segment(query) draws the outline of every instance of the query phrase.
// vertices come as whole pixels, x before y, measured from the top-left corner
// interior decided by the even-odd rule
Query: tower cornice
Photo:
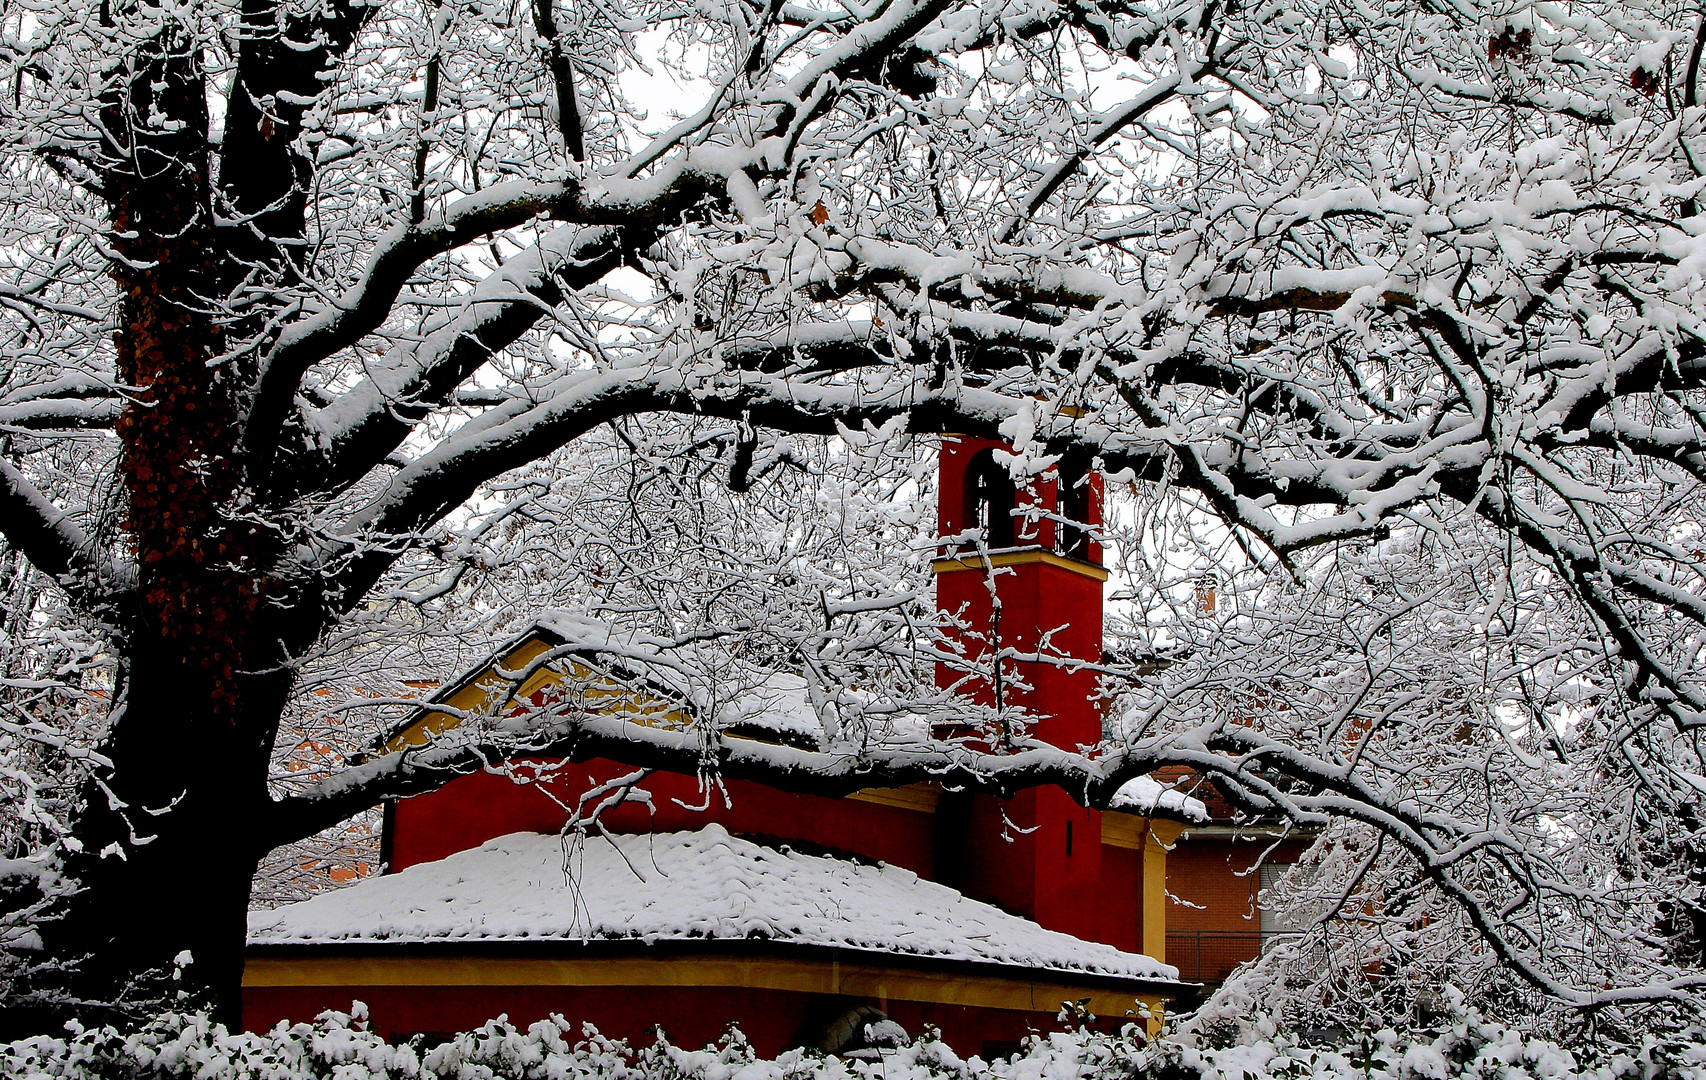
[[[1110,574],[1103,567],[1079,560],[1070,559],[1042,549],[1018,549],[985,554],[979,553],[932,560],[932,570],[938,574],[1035,564],[1051,565],[1099,581],[1106,581]]]

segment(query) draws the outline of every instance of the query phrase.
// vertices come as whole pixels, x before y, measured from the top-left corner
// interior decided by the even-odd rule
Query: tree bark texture
[[[242,520],[232,395],[221,359],[222,331],[214,313],[220,274],[213,217],[205,78],[195,48],[167,23],[112,93],[103,115],[106,129],[127,142],[110,148],[111,240],[122,315],[114,343],[121,381],[135,390],[117,423],[126,539],[134,548],[139,574],[133,602],[120,620],[120,669],[103,768],[88,789],[77,832],[83,846],[71,868],[83,887],[51,934],[57,952],[82,959],[73,986],[80,999],[118,1004],[148,997],[152,985],[182,989],[207,1000],[221,1020],[237,1023],[246,906],[256,857],[244,823],[265,800],[266,764],[286,680],[251,672],[245,653],[265,590],[253,524]]]

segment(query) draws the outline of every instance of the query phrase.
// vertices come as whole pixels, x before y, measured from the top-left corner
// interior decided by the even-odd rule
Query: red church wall
[[[1101,862],[1103,852],[1099,812],[1079,807],[1063,790],[1051,787],[1034,790],[1031,822],[1039,827],[1031,837],[1032,872],[1035,876],[1035,920],[1041,925],[1089,940],[1104,940],[1100,906],[1103,899],[1134,909],[1138,900],[1135,892],[1129,895],[1106,895]]]
[[[999,632],[1003,646],[1025,653],[1042,653],[1046,638],[1047,655],[1066,657],[1102,656],[1101,580],[1052,563],[1034,562],[992,570],[1001,605]],[[1097,677],[1094,671],[1047,663],[1022,662],[1012,665],[1024,686],[1009,683],[1005,688],[1007,703],[1023,707],[1038,717],[1028,733],[1065,748],[1098,743],[1102,736]],[[978,568],[937,574],[937,607],[966,623],[965,654],[968,660],[978,660],[990,650],[987,641],[996,632],[988,575]],[[994,692],[987,680],[966,677],[964,673],[939,664],[938,685],[957,688],[962,695],[985,706],[994,702]]]
[[[988,902],[1031,919],[1048,928],[1135,950],[1140,881],[1133,865],[1109,878],[1103,871],[1110,852],[1101,845],[1100,813],[1082,808],[1057,787],[1024,791],[1007,801],[977,794],[945,798],[939,826],[945,847],[941,859],[943,882],[975,899]],[[1109,910],[1123,911],[1123,916],[1109,916]]]
[[[575,1023],[592,1021],[603,1034],[645,1045],[664,1016],[666,1033],[673,1042],[695,1048],[714,1040],[735,1021],[760,1053],[771,1056],[793,1043],[804,1018],[804,994],[757,989],[613,987],[591,990],[569,987],[505,986],[423,987],[251,988],[244,994],[244,1027],[263,1031],[281,1020],[296,1021],[312,1018],[336,996],[345,1010],[353,999],[367,1004],[371,1029],[389,1039],[419,1034],[446,1035],[474,1028],[502,1014],[521,1028],[557,1013]]]
[[[602,817],[605,826],[616,832],[695,830],[716,822],[736,833],[806,843],[889,862],[931,879],[934,874],[932,823],[929,814],[861,801],[787,793],[749,782],[726,781],[727,804],[721,791],[713,790],[708,803],[695,778],[659,772],[644,784],[653,797],[652,809],[630,802],[609,810]],[[401,800],[394,809],[389,834],[389,871],[439,859],[515,831],[557,832],[568,818],[563,806],[597,781],[628,774],[632,769],[609,761],[596,760],[566,767],[546,792],[540,785],[518,784],[506,776],[479,772],[455,779],[436,791]]]
[[[1027,811],[1035,795],[1027,791],[1008,801],[973,795],[957,796],[953,801],[953,817],[943,817],[944,845],[955,845],[953,874],[943,882],[976,900],[992,903],[1008,911],[1034,919],[1036,903],[1035,876],[1024,869],[1034,861],[1030,855],[1035,839],[1018,831],[1030,824],[1035,816]]]

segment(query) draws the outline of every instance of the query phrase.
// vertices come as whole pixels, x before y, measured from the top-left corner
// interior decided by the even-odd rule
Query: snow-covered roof
[[[1118,789],[1109,804],[1110,809],[1131,811],[1143,814],[1170,813],[1198,822],[1207,822],[1210,817],[1206,805],[1201,801],[1165,785],[1149,776],[1139,776],[1127,782]]]
[[[788,672],[765,671],[750,668],[736,672],[731,691],[716,715],[719,729],[729,731],[755,730],[768,732],[815,749],[824,737],[823,724],[812,704],[806,680],[802,676]]]
[[[560,672],[580,659],[593,664],[603,675],[643,693],[656,692],[660,701],[684,705],[689,715],[713,721],[719,730],[736,734],[756,734],[814,748],[823,738],[823,725],[811,701],[806,679],[795,673],[770,670],[729,657],[704,658],[690,645],[668,644],[647,635],[568,611],[546,610],[538,614],[529,629],[504,643],[487,663],[459,677],[422,707],[424,713],[500,666],[523,644],[542,637],[556,649],[559,657],[547,665]],[[417,713],[389,734],[393,736],[419,719]]]
[[[1055,932],[894,866],[866,864],[757,845],[713,824],[696,831],[588,839],[565,868],[562,839],[554,835],[514,833],[432,863],[420,864],[295,904],[249,914],[250,945],[540,941],[544,940],[735,941],[753,939],[1144,980],[1176,980],[1177,970],[1152,958]]]
[[[381,744],[388,744],[437,712],[446,702],[474,712],[515,707],[518,684],[538,688],[540,676],[519,680],[539,668],[577,680],[585,679],[605,690],[627,689],[635,694],[647,724],[709,720],[724,734],[778,741],[815,749],[825,735],[805,678],[795,673],[770,670],[732,658],[699,657],[691,645],[666,646],[657,639],[570,612],[547,609],[527,629],[498,646],[487,661],[455,678],[386,732]],[[484,695],[466,701],[468,689],[484,690]],[[457,726],[457,719],[431,729]]]
[[[819,748],[825,737],[825,727],[806,678],[797,672],[772,669],[727,655],[701,653],[694,645],[667,643],[635,632],[614,630],[606,623],[563,610],[546,610],[535,617],[534,631],[550,635],[581,656],[592,656],[641,685],[661,691],[669,700],[682,702],[691,717],[711,722],[717,730],[732,734],[769,738],[806,748]],[[885,740],[913,741],[928,735],[928,725],[884,708],[882,712]],[[832,694],[841,708],[868,703],[864,694],[849,687],[836,687]]]

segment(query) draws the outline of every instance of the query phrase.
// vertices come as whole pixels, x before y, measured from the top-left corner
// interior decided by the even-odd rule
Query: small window
[[[1016,504],[1016,493],[1008,472],[995,461],[993,451],[987,448],[973,456],[966,469],[964,500],[968,524],[982,532],[989,549],[1014,547],[1013,511]]]
[[[1292,864],[1267,862],[1260,867],[1260,879],[1257,903],[1263,946],[1267,945],[1272,938],[1292,934],[1304,929],[1308,923],[1307,916],[1293,914],[1289,918],[1281,913],[1276,895],[1279,880],[1291,869]]]

